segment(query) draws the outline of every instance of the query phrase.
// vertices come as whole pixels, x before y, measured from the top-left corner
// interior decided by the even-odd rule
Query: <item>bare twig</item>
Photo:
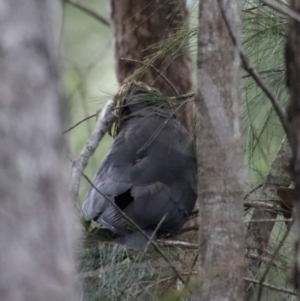
[[[280,211],[278,212],[286,211],[280,205],[277,200],[268,199],[268,200],[249,201],[244,201],[244,206],[246,207],[255,208],[270,209],[268,210]],[[194,210],[190,216],[190,218],[198,216],[198,210]]]
[[[280,265],[279,263],[275,261],[271,261],[271,256],[269,255],[262,255],[258,254],[257,250],[248,250],[246,256],[248,258],[254,260],[262,261],[268,263],[269,263],[278,268]]]
[[[97,116],[100,112],[99,110],[99,112],[92,115],[88,116],[75,124],[63,132],[63,134],[66,134],[67,133],[82,123],[92,118]]]
[[[282,211],[282,207],[278,204],[278,205],[271,202],[274,200],[269,200],[267,201],[244,201],[244,206],[254,208],[260,208],[267,209],[271,210]]]
[[[138,60],[125,58],[120,58],[120,60],[132,62],[135,62],[151,68],[166,81],[169,85],[174,91],[177,94],[175,95],[179,95],[178,91],[177,90],[173,84],[167,79],[167,77],[162,74],[156,67],[151,64],[148,64],[144,62]]]
[[[181,95],[176,96],[168,97],[168,100],[187,100],[185,99],[191,98],[195,96],[195,94],[196,93],[193,92],[189,93]]]
[[[82,173],[82,175],[92,187],[108,201],[122,216],[128,223],[137,229],[151,244],[154,248],[162,257],[169,265],[177,277],[184,283],[184,280],[180,273],[172,263],[169,258],[168,258],[157,244],[145,233],[143,229],[139,226],[128,216],[111,200],[98,189],[86,175]]]
[[[183,241],[165,240],[158,240],[158,243],[163,245],[165,246],[169,246],[182,248],[193,249],[198,249],[199,247],[199,245],[195,243],[191,243]]]
[[[95,19],[96,20],[100,22],[104,25],[108,27],[110,27],[110,22],[104,17],[93,10],[83,5],[72,0],[63,0],[64,2],[69,4],[84,12]]]
[[[264,283],[260,283],[260,281],[259,281],[245,277],[244,276],[244,280],[247,282],[248,282],[260,285],[260,287],[265,287],[270,289],[276,291],[280,292],[285,293],[296,296],[298,294],[294,291],[290,290],[276,286],[272,285],[268,283],[262,282]]]
[[[294,220],[290,219],[252,219],[254,220],[245,221],[245,223],[257,223],[262,222],[260,223],[269,222],[291,222]]]
[[[149,246],[153,240],[157,232],[161,226],[167,215],[165,214],[161,220],[156,227],[150,238],[150,239],[147,244],[144,250],[144,252],[146,252]]]
[[[290,18],[296,21],[300,22],[300,15],[296,13],[292,10],[287,7],[283,7],[282,5],[279,5],[275,2],[271,2],[267,0],[259,0],[267,6],[271,7],[272,8],[282,14],[289,18]]]
[[[193,277],[194,272],[194,268],[198,260],[200,250],[198,249],[191,265],[189,269],[189,271],[187,277],[186,283],[185,283],[183,288],[179,291],[177,298],[173,300],[176,301],[181,300],[182,298],[190,289],[192,287],[190,282],[192,275]]]
[[[288,227],[284,235],[278,245],[271,257],[270,260],[269,264],[268,264],[266,269],[265,269],[264,273],[259,282],[260,286],[259,288],[257,300],[260,301],[261,299],[263,287],[263,284],[269,272],[272,265],[271,264],[274,260],[279,252],[283,244],[287,238],[289,234],[290,230],[293,227]]]
[[[199,226],[190,226],[192,227],[187,227],[180,230],[179,234],[183,234],[184,233],[193,231],[197,231],[199,230]]]
[[[97,147],[100,141],[108,130],[110,129],[116,117],[112,112],[114,107],[114,101],[110,99],[102,110],[98,119],[95,127],[93,131],[86,144],[82,150],[78,158],[73,162],[71,178],[71,189],[72,195],[75,201],[77,200],[80,182],[81,175],[85,168],[87,164],[89,159],[93,154]]]
[[[277,73],[281,73],[285,72],[285,70],[280,68],[281,69],[275,69],[263,70],[259,72],[262,76],[262,74]],[[242,79],[244,79],[252,76],[249,74],[245,74],[247,75],[242,76]]]
[[[280,106],[276,97],[270,87],[264,82],[256,69],[252,66],[246,53],[244,49],[238,40],[234,33],[228,20],[221,0],[218,0],[218,2],[222,16],[228,30],[230,36],[234,44],[237,48],[240,54],[244,69],[250,74],[257,84],[264,92],[271,102],[274,109],[287,135],[288,135],[288,127],[285,113]]]
[[[243,199],[245,200],[253,193],[259,189],[263,186],[263,183],[260,184],[252,189],[245,195]]]

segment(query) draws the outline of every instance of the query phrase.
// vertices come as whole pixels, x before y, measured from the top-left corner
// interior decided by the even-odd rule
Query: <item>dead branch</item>
[[[253,262],[253,260],[261,261],[272,264],[274,266],[278,268],[280,265],[279,263],[275,261],[271,261],[271,256],[269,255],[259,255],[257,251],[258,250],[247,250],[247,252],[246,257],[252,260],[250,261]]]
[[[287,7],[282,7],[284,6],[279,5],[275,2],[271,2],[268,0],[259,0],[263,3],[267,6],[268,6],[273,9],[287,17],[299,22],[300,22],[300,15],[296,13],[292,10]]]
[[[147,244],[144,250],[145,253],[148,249],[148,248],[151,244],[153,240],[157,233],[157,232],[160,228],[167,215],[165,214],[156,227],[151,236],[150,239]]]
[[[267,201],[244,201],[244,206],[246,207],[255,208],[259,208],[271,210],[278,211],[282,211],[282,207],[278,204],[278,206],[276,203],[275,205],[273,200],[269,200]],[[272,202],[273,201],[273,204]]]
[[[270,284],[265,282],[261,283],[259,281],[245,277],[244,276],[244,280],[251,283],[260,285],[260,287],[265,287],[270,289],[276,291],[280,292],[285,293],[296,296],[298,294],[294,291],[290,290],[276,286]]]
[[[197,226],[190,226],[192,227],[188,227],[181,229],[179,233],[181,234],[193,231],[198,231],[199,229],[199,227]]]
[[[196,93],[193,92],[189,93],[181,95],[176,96],[168,97],[169,100],[185,100],[189,98],[192,98],[196,95],[194,94]]]
[[[284,235],[278,245],[271,257],[269,262],[259,282],[260,286],[258,291],[258,295],[257,300],[260,301],[261,299],[263,287],[263,284],[269,272],[272,265],[271,263],[273,262],[280,250],[283,244],[287,238],[289,234],[291,227],[288,227]]]
[[[285,72],[285,69],[281,69],[282,68],[278,69],[274,69],[264,70],[260,71],[261,76],[262,74],[277,73],[281,73]],[[251,77],[250,73],[245,75],[241,77],[243,79]]]
[[[97,115],[101,112],[100,111],[96,113],[86,117],[86,118],[83,119],[78,122],[63,132],[63,134],[66,134],[67,133],[82,123],[94,117],[99,116]]]
[[[73,6],[87,14],[104,25],[108,27],[110,27],[110,22],[104,17],[98,13],[91,9],[83,5],[72,0],[63,0],[64,2]]]
[[[247,223],[262,223],[273,222],[271,223],[280,222],[287,222],[289,223],[293,221],[292,219],[279,219],[281,220],[277,219],[254,219],[252,220],[244,222]]]
[[[114,101],[110,99],[102,110],[98,119],[95,127],[93,131],[86,144],[82,150],[79,156],[73,163],[71,175],[71,192],[74,200],[77,200],[80,183],[81,176],[84,170],[87,165],[89,159],[93,154],[98,146],[99,143],[105,134],[111,127],[116,117],[117,116],[113,113],[114,105]]]
[[[165,240],[158,240],[158,243],[164,246],[168,246],[182,248],[193,249],[197,249],[199,248],[199,244],[195,243],[191,243],[183,241]]]
[[[245,200],[252,194],[263,186],[263,183],[260,184],[252,189],[247,193],[246,194],[243,199]]]

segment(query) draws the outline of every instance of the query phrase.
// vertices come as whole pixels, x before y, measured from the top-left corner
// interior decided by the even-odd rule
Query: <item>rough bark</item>
[[[278,206],[279,204],[279,198],[277,192],[278,188],[283,187],[288,187],[291,182],[291,177],[289,171],[289,164],[291,157],[291,152],[290,147],[286,138],[284,138],[274,160],[271,165],[269,172],[262,187],[259,199],[267,201],[278,199]],[[267,247],[274,224],[278,214],[278,210],[271,210],[260,208],[256,208],[253,213],[247,232],[247,239],[246,239],[248,251],[254,252],[258,255],[258,259],[263,254],[263,250]],[[253,276],[257,275],[262,263],[260,260],[253,260],[248,271]],[[247,294],[247,298],[249,301],[253,293],[254,285],[251,285],[248,290]],[[265,222],[252,222],[256,220],[269,220]]]
[[[299,227],[300,217],[300,84],[299,86],[300,78],[300,23],[294,20],[291,20],[286,49],[287,82],[287,85],[290,91],[290,101],[288,109],[288,121],[289,131],[288,135],[290,144],[292,151],[292,159],[291,166],[293,179],[295,183],[295,220],[297,227]],[[300,286],[300,242],[299,229],[296,244],[294,279],[295,286],[298,290]],[[291,0],[291,9],[300,15],[300,0]],[[300,299],[300,289],[298,291],[298,299]]]
[[[220,11],[219,1],[215,0],[202,0],[200,4],[198,39],[198,89],[196,98],[197,118],[198,127],[197,135],[198,178],[199,224],[199,233],[200,247],[198,267],[200,276],[199,293],[201,300],[242,300],[243,296],[244,229],[243,222],[243,205],[242,176],[241,172],[242,160],[240,149],[240,137],[238,107],[240,95],[239,87],[240,77],[239,73],[240,59],[238,50],[232,42],[226,25]],[[239,0],[222,0],[220,4],[224,8],[226,16],[232,31],[236,37],[240,37],[240,17]]]
[[[137,1],[131,0],[111,0],[112,14],[111,14],[115,35],[115,45],[116,73],[120,85],[139,68],[143,66],[140,63],[121,60],[121,58],[132,59],[142,61],[148,56],[153,54],[156,50],[146,48],[152,45],[170,39],[184,27],[188,27],[187,20],[188,15],[185,0],[167,1],[161,0],[155,1],[141,0]],[[188,47],[174,47],[170,52],[156,59],[153,64],[176,88],[179,94],[184,94],[190,91],[192,86],[191,77],[191,60]],[[147,72],[139,79],[149,85],[159,89],[163,93],[169,96],[175,95],[174,91],[164,78],[158,75],[153,68],[148,68]],[[183,124],[191,131],[193,127],[193,105],[189,103],[180,109],[178,116]],[[188,39],[182,43],[188,43]]]
[[[62,135],[62,105],[59,89],[57,55],[51,21],[55,1],[39,0],[0,0],[1,13],[0,18],[0,169],[0,195],[1,199],[0,222],[0,297],[1,301],[55,301],[76,300],[73,283],[74,274],[73,251],[73,211],[68,193],[68,187],[62,169],[65,165],[63,160],[64,146]]]

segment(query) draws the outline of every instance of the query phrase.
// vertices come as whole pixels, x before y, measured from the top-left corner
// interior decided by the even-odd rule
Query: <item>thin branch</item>
[[[75,124],[63,132],[63,134],[66,134],[67,133],[82,123],[94,117],[99,116],[97,115],[101,112],[100,111],[92,115],[88,116]]]
[[[191,98],[195,96],[195,93],[193,92],[191,93],[189,93],[181,95],[176,96],[168,97],[168,100],[185,100],[189,98]]]
[[[248,210],[248,207],[255,208],[259,208],[272,210],[282,212],[288,210],[284,210],[280,205],[277,200],[274,200],[270,199],[272,200],[267,200],[249,201],[244,201],[244,205]],[[194,210],[190,216],[190,218],[193,217],[198,216],[198,210]]]
[[[98,119],[95,127],[93,131],[86,144],[82,150],[79,156],[73,163],[71,177],[71,190],[73,198],[75,201],[77,200],[80,182],[81,175],[87,165],[89,159],[93,154],[97,147],[100,141],[108,130],[111,128],[112,124],[116,118],[116,115],[112,112],[114,107],[114,101],[110,99],[102,110]]]
[[[257,249],[256,251],[250,250],[247,251],[246,257],[253,260],[261,261],[272,264],[274,266],[278,268],[280,267],[280,264],[278,262],[272,261],[270,255],[266,256],[264,255],[260,255],[257,253]]]
[[[247,221],[243,222],[245,223],[257,223],[262,222],[260,223],[269,222],[291,222],[294,220],[292,219],[255,219]]]
[[[247,13],[253,11],[251,10],[256,10],[263,6],[266,6],[264,5],[257,5],[259,6],[254,6],[250,8],[243,10],[243,12]]]
[[[192,227],[187,227],[180,230],[179,233],[180,234],[193,231],[197,231],[199,230],[199,226],[190,226]]]
[[[282,211],[282,207],[279,205],[272,203],[272,200],[268,200],[270,201],[244,201],[244,205],[245,207],[258,208],[268,209],[271,210]]]
[[[251,190],[244,196],[243,200],[245,200],[253,193],[259,189],[263,186],[263,183],[260,184]]]
[[[289,18],[290,18],[298,22],[300,22],[300,15],[296,13],[292,10],[287,7],[283,7],[283,6],[276,4],[278,3],[267,1],[269,0],[259,0],[263,3],[267,6],[268,6],[273,9]]]
[[[191,278],[193,276],[194,272],[194,270],[193,272],[195,266],[198,261],[199,253],[200,250],[198,248],[198,250],[195,257],[194,258],[189,270],[187,277],[187,279],[186,283],[185,283],[183,288],[181,289],[180,290],[176,299],[173,299],[176,301],[181,300],[185,293],[186,294],[190,289],[189,287]],[[177,286],[178,288],[178,283]]]
[[[104,17],[93,10],[83,5],[72,0],[62,0],[66,3],[67,3],[80,10],[92,17],[96,20],[103,24],[104,25],[108,27],[110,27],[110,22]]]
[[[256,69],[252,66],[246,53],[244,49],[237,39],[226,16],[225,10],[221,0],[218,0],[218,2],[222,16],[228,30],[230,36],[234,44],[237,48],[240,54],[241,59],[243,64],[243,68],[250,74],[257,84],[264,92],[271,102],[274,109],[278,117],[279,118],[286,133],[288,136],[288,126],[287,122],[286,115],[280,106],[277,99],[273,92],[268,85],[264,82]]]
[[[260,286],[259,288],[257,300],[260,301],[261,299],[263,287],[263,284],[265,280],[267,275],[269,272],[272,265],[271,264],[274,260],[279,252],[283,244],[287,238],[289,234],[292,224],[286,231],[286,232],[282,238],[274,252],[271,257],[270,260],[269,264],[268,264],[266,269],[265,269],[264,273],[259,282]]]
[[[248,282],[260,285],[260,287],[265,287],[275,291],[285,293],[296,296],[298,294],[294,291],[283,288],[272,285],[268,283],[260,283],[259,281],[245,277],[244,276],[244,280],[247,282]]]
[[[132,62],[135,62],[151,68],[166,81],[176,94],[176,95],[180,95],[179,94],[177,90],[174,86],[167,78],[167,77],[162,74],[154,65],[145,63],[141,61],[133,59],[124,58],[120,58],[120,60]]]
[[[193,249],[197,249],[199,248],[199,244],[186,242],[184,241],[165,240],[164,240],[158,240],[158,243],[163,245],[165,246],[169,246],[182,248]]]
[[[267,70],[263,70],[259,72],[262,76],[262,74],[277,73],[281,73],[285,72],[285,70],[280,68],[281,69],[273,69]],[[247,75],[242,76],[242,79],[244,79],[252,76],[249,74],[245,74]]]
[[[144,250],[144,252],[146,252],[149,246],[153,240],[157,232],[160,228],[163,222],[167,216],[166,213],[156,227],[150,238],[150,239],[147,244]]]
[[[138,230],[151,244],[154,248],[162,257],[169,265],[175,274],[183,283],[185,282],[183,278],[180,273],[172,263],[169,258],[168,258],[157,244],[145,233],[143,229],[134,222],[130,217],[126,215],[126,213],[121,210],[116,204],[100,191],[84,173],[82,173],[82,175],[92,187],[108,201],[122,216],[127,222]]]

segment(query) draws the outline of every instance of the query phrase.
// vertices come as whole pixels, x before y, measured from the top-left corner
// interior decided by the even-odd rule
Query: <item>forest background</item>
[[[65,2],[61,27],[61,44],[63,48],[63,78],[66,98],[68,103],[69,121],[69,126],[93,114],[105,104],[118,90],[115,67],[113,31],[109,25],[101,22],[75,5],[71,0]],[[276,156],[283,138],[283,129],[269,101],[266,96],[246,72],[242,72],[242,96],[240,110],[243,154],[245,167],[244,188],[246,193],[262,185]],[[262,78],[268,82],[283,107],[287,104],[288,96],[285,83],[284,49],[288,19],[281,14],[257,1],[243,1],[242,26],[242,41],[253,65],[260,71]],[[292,288],[289,279],[292,261],[294,234],[291,230],[276,258],[279,263],[271,268],[264,280],[270,284],[288,289]],[[95,118],[88,120],[70,131],[67,135],[70,154],[70,158],[75,158],[78,154],[87,140],[95,124]],[[189,10],[189,31],[185,35],[190,37],[183,42],[189,43],[193,64],[193,73],[192,77],[195,85],[196,75],[198,1],[191,0],[187,2]],[[277,223],[273,223],[272,231],[266,253],[267,259],[271,256],[286,233],[287,228],[282,215],[276,215]],[[112,142],[111,136],[106,135],[86,168],[86,174],[92,178],[100,163],[107,152]],[[109,21],[110,5],[108,1],[89,0],[82,2],[75,2],[89,8]],[[289,294],[285,295],[271,290],[264,290],[264,300],[282,300],[281,297],[290,298]],[[263,276],[267,265],[263,264],[259,268],[255,268],[252,276],[258,281]],[[86,181],[81,181],[79,200],[83,200],[89,185]],[[246,194],[249,199],[256,200],[261,199],[261,190],[257,189],[250,197]],[[245,223],[251,222],[254,209],[245,211]],[[256,264],[252,257],[249,267]],[[250,293],[249,300],[257,298]]]
[[[288,132],[294,155],[294,170],[298,199],[300,195],[300,171],[297,179],[298,130],[298,79],[300,67],[296,63],[298,22],[292,23],[289,39],[289,53],[286,73],[285,52],[290,12],[285,1],[242,1],[242,44],[238,43],[234,36],[239,34],[239,14],[236,1],[221,1],[201,0],[198,15],[198,1],[187,1],[189,16],[186,24],[173,35],[171,24],[185,15],[184,6],[177,5],[155,23],[166,21],[165,32],[171,28],[169,39],[152,47],[154,59],[170,52],[172,58],[188,49],[191,54],[193,87],[182,91],[196,93],[197,118],[198,122],[197,139],[199,210],[193,213],[194,226],[182,229],[182,234],[175,241],[163,240],[151,243],[156,249],[156,253],[135,253],[99,240],[97,229],[93,228],[88,232],[78,223],[74,224],[66,184],[75,178],[72,172],[77,166],[74,162],[95,126],[96,113],[116,92],[123,81],[119,57],[114,57],[114,40],[108,1],[80,1],[66,0],[62,2],[1,0],[0,7],[2,12],[0,42],[2,67],[0,71],[1,111],[0,189],[3,202],[0,213],[1,244],[5,251],[0,258],[0,296],[9,300],[18,294],[27,300],[40,300],[41,293],[53,301],[73,295],[72,280],[75,276],[72,254],[76,251],[83,290],[77,285],[85,300],[181,300],[197,298],[197,294],[190,294],[195,285],[199,287],[203,300],[240,300],[244,297],[243,282],[247,300],[289,300],[295,298],[296,293],[290,280],[294,254],[295,230],[291,217],[291,205],[283,202],[293,200],[287,187],[293,187],[289,170],[291,153],[275,112],[262,90],[268,90],[262,80],[270,86],[273,92],[266,93],[276,106],[275,97],[284,110],[289,97],[286,88],[286,75],[294,105],[288,112],[289,119],[281,118]],[[82,178],[78,203],[82,202],[89,184],[85,180],[92,177],[113,141],[107,134],[88,164],[87,175]],[[62,121],[58,65],[62,74],[67,122],[64,127],[68,148],[68,159],[63,156]],[[159,3],[161,9],[184,1],[156,1],[152,0],[141,9],[151,17],[159,10],[150,6]],[[115,22],[121,33],[126,24],[115,11],[127,2],[111,0]],[[241,125],[243,160],[243,177],[239,155],[238,118]],[[177,87],[191,75],[181,73],[182,67],[168,76],[180,75]],[[300,283],[300,250],[293,279]],[[142,16],[131,5],[129,11],[128,21],[134,15],[138,18]],[[215,106],[215,92],[219,93],[223,106]],[[77,247],[72,243],[75,232],[79,227],[81,235],[76,241]],[[54,42],[50,28],[51,18],[55,19]],[[117,50],[133,44],[128,38]],[[159,35],[162,31],[146,31],[147,36]],[[300,1],[293,0],[294,7],[300,12]],[[241,69],[241,97],[239,97],[239,73]],[[244,250],[243,223],[245,225],[246,245]],[[131,48],[128,55],[141,53]],[[62,51],[62,65],[56,61]],[[259,71],[260,77],[256,75],[251,63]],[[63,168],[65,161],[69,161],[69,168]],[[143,45],[140,36],[136,45]],[[244,58],[249,55],[250,65]],[[300,217],[300,204],[296,216]],[[204,81],[213,78],[209,85]],[[274,9],[276,2],[281,8]],[[119,68],[116,76],[116,62]],[[86,121],[74,126],[80,120]],[[236,109],[239,105],[239,117]]]

